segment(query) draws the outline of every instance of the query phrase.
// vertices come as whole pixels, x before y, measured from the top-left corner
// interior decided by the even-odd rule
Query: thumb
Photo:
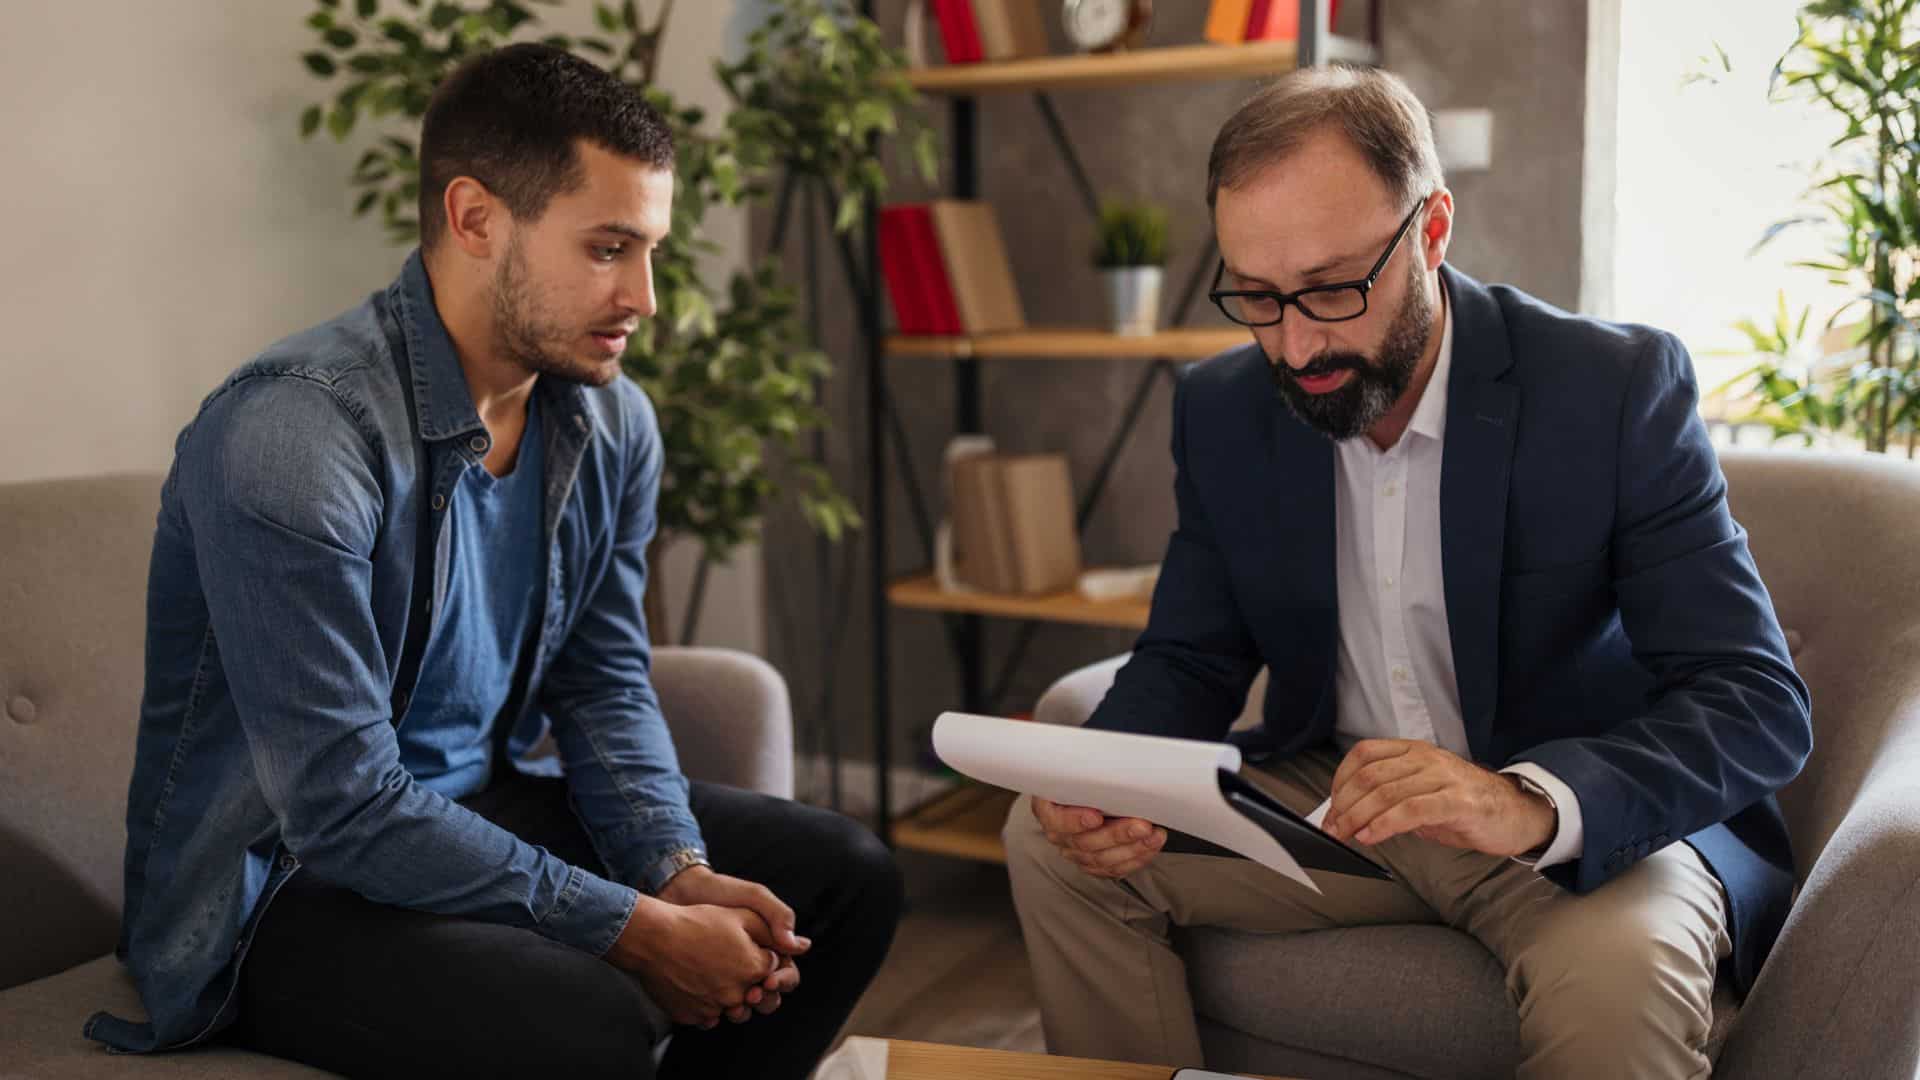
[[[763,886],[755,883],[738,881],[734,889],[732,901],[760,916],[772,934],[772,946],[793,956],[805,952],[810,945],[810,941],[797,935],[795,931],[795,912]]]

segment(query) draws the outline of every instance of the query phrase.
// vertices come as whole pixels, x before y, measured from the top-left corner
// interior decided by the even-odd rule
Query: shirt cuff
[[[605,954],[625,928],[639,900],[639,893],[631,887],[613,882],[571,865],[566,882],[553,906],[537,925],[539,932],[552,939],[579,949],[597,957]]]
[[[1540,870],[1578,859],[1584,846],[1583,820],[1578,800],[1570,787],[1552,773],[1532,762],[1518,762],[1499,771],[1524,776],[1546,790],[1555,804],[1558,816],[1558,829],[1547,849],[1537,860],[1530,863],[1535,869]],[[1521,857],[1523,864],[1530,861]]]

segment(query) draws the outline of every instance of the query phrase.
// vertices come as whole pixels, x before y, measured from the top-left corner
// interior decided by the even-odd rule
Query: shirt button
[[[1389,497],[1397,495],[1398,491],[1398,485],[1394,483],[1388,483],[1384,489],[1384,494]]]
[[[1395,586],[1395,578],[1390,575],[1383,578],[1383,583],[1385,587],[1390,589]]]
[[[1395,680],[1403,682],[1407,680],[1408,674],[1407,669],[1402,666],[1395,666],[1392,670],[1392,675]]]

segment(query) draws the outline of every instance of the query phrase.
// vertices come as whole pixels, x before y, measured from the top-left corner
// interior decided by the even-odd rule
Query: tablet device
[[[1229,805],[1273,836],[1303,868],[1390,881],[1395,879],[1392,872],[1307,821],[1264,790],[1232,771],[1220,769],[1217,773],[1221,791]]]

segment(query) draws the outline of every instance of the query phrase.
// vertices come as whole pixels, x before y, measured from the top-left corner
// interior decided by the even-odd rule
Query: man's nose
[[[1297,307],[1289,307],[1281,323],[1276,326],[1265,328],[1262,343],[1271,357],[1277,357],[1293,370],[1302,370],[1316,357],[1326,351],[1328,335],[1323,325],[1303,315]]]
[[[657,307],[652,268],[650,259],[640,259],[637,264],[637,269],[627,275],[620,293],[615,299],[624,309],[632,311],[640,318],[650,318],[656,313]]]

